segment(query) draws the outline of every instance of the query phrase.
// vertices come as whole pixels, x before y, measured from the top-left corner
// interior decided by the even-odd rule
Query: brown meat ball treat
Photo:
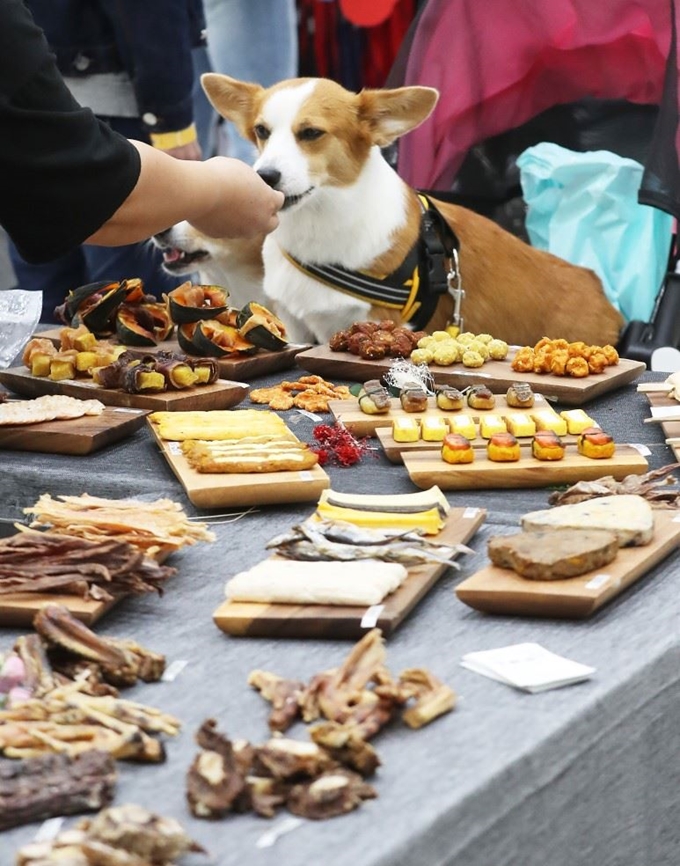
[[[371,360],[379,360],[385,358],[388,353],[387,348],[384,344],[370,340],[362,344],[359,351],[359,356],[364,359]]]
[[[333,351],[348,351],[349,332],[347,330],[343,330],[335,333],[329,340],[329,348]]]

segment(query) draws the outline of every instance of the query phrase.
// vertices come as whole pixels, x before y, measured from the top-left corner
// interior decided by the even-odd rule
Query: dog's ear
[[[366,121],[371,129],[374,143],[382,147],[387,146],[403,135],[416,127],[428,117],[434,108],[439,97],[439,92],[434,88],[418,86],[410,86],[388,90],[363,90],[358,95],[360,117]]]
[[[219,73],[204,73],[201,77],[201,84],[208,99],[219,114],[236,125],[242,135],[248,139],[254,140],[252,127],[254,114],[261,94],[265,89],[258,84],[240,81]]]

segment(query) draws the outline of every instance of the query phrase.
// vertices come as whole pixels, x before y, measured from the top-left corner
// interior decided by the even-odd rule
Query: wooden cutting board
[[[36,397],[48,394],[60,394],[81,399],[99,399],[102,403],[111,406],[145,409],[156,411],[226,409],[232,407],[243,401],[250,387],[245,383],[220,379],[214,384],[174,391],[169,391],[153,394],[130,394],[122,390],[101,388],[93,383],[91,379],[66,380],[57,382],[46,378],[33,376],[25,366],[0,370],[0,383],[14,393],[29,397]]]
[[[523,578],[511,570],[490,565],[460,583],[455,590],[457,597],[468,606],[491,614],[570,618],[585,618],[616,597],[667,556],[680,544],[680,517],[677,511],[656,509],[655,514],[655,534],[651,544],[620,549],[615,560],[603,568],[574,578],[551,581],[536,581]]]
[[[375,436],[380,428],[390,428],[395,418],[411,417],[419,421],[427,415],[448,418],[463,415],[470,418],[477,424],[484,415],[498,415],[505,417],[515,414],[530,414],[537,411],[548,411],[557,418],[559,416],[543,396],[539,394],[535,395],[534,407],[530,410],[511,407],[507,405],[505,395],[497,394],[495,408],[487,410],[472,409],[466,406],[462,410],[446,411],[436,408],[435,397],[428,398],[428,409],[424,412],[408,413],[402,410],[399,398],[392,398],[390,410],[384,414],[370,415],[361,411],[357,400],[329,400],[329,409],[335,419],[339,421],[356,436]]]
[[[436,484],[443,490],[541,487],[576,483],[581,480],[593,480],[606,476],[613,476],[618,481],[630,474],[642,474],[648,471],[647,459],[632,445],[617,445],[616,452],[613,457],[605,459],[592,459],[578,454],[573,444],[567,447],[564,459],[557,461],[541,461],[532,457],[529,443],[521,446],[522,457],[516,462],[504,463],[491,461],[482,453],[476,453],[473,463],[455,465],[446,463],[441,457],[439,450],[404,452],[402,457],[410,478],[418,488],[427,489]]]
[[[666,444],[670,446],[674,454],[676,461],[680,461],[680,402],[668,396],[668,386],[662,382],[657,383],[644,383],[639,385],[637,391],[645,393],[652,409],[663,411],[663,416],[656,419],[652,423],[660,424],[666,437]],[[672,416],[677,416],[674,420]]]
[[[256,473],[200,473],[192,468],[182,453],[180,443],[163,440],[158,433],[158,425],[148,419],[148,423],[161,450],[192,503],[200,508],[235,507],[317,501],[322,491],[330,486],[330,478],[318,464],[309,470]]]
[[[141,427],[148,412],[140,409],[107,406],[99,416],[86,415],[75,419],[47,421],[35,424],[0,426],[0,449],[75,455],[86,455],[128,436]]]
[[[449,566],[443,563],[430,566],[420,566],[409,569],[409,575],[402,585],[381,604],[368,609],[347,606],[264,604],[225,601],[213,614],[213,619],[218,628],[233,636],[263,637],[353,639],[361,638],[369,628],[378,626],[386,637],[392,633],[447,570]],[[452,508],[447,518],[445,528],[435,537],[438,542],[453,544],[466,543],[475,533],[486,517],[486,510],[474,508]]]
[[[261,349],[254,355],[231,358],[216,359],[218,363],[221,378],[240,381],[247,380],[290,368],[295,365],[295,359],[298,353],[308,348],[310,344],[289,344],[286,348],[280,351],[270,351]],[[152,347],[129,347],[134,351],[141,351],[154,354],[160,351],[178,352],[182,351],[176,339],[170,339]],[[56,328],[36,333],[35,337],[50,339],[55,345],[59,346],[61,342],[60,335],[62,328]]]
[[[582,378],[562,377],[529,373],[519,373],[511,369],[510,360],[485,362],[481,368],[471,369],[458,364],[447,367],[428,365],[436,383],[452,385],[461,389],[472,384],[486,384],[495,392],[505,391],[513,382],[522,381],[530,383],[535,391],[566,405],[582,405],[598,396],[634,381],[646,370],[646,365],[642,362],[621,358],[619,365],[607,367],[603,373]],[[326,345],[320,345],[297,354],[296,363],[302,368],[326,378],[363,382],[383,376],[389,369],[394,359],[365,360],[346,352],[334,352]]]
[[[31,626],[35,615],[45,604],[57,604],[65,606],[76,618],[89,625],[94,623],[117,603],[117,599],[108,602],[88,600],[75,596],[56,594],[14,593],[0,596],[0,626],[11,627],[24,627]]]

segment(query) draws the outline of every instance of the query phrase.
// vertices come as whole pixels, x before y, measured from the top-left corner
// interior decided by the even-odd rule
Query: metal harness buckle
[[[454,309],[452,317],[452,324],[457,327],[462,331],[464,328],[464,321],[461,312],[462,301],[465,296],[465,292],[462,286],[462,279],[459,266],[458,251],[454,248],[452,252],[450,269],[447,275],[447,281],[448,289],[454,300]]]

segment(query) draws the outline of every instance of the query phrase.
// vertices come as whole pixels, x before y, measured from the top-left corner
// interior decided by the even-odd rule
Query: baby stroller
[[[520,153],[537,142],[550,141],[575,151],[607,150],[640,163],[645,167],[637,200],[678,217],[680,213],[680,166],[676,141],[679,131],[676,13],[680,0],[610,0],[605,5],[586,0],[527,0],[519,6],[500,0],[426,0],[412,25],[386,84],[419,84],[435,86],[441,97],[432,117],[400,142],[396,169],[410,184],[489,216],[505,228],[526,239],[524,202],[516,160]],[[671,238],[667,269],[649,321],[628,321],[619,339],[619,354],[651,364],[652,353],[660,346],[680,347],[680,279],[676,238]]]

